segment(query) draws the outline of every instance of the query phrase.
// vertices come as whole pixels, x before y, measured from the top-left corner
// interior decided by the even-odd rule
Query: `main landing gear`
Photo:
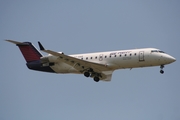
[[[161,65],[160,68],[161,69],[160,72],[162,74],[165,72],[163,70],[164,66],[165,65]]]
[[[91,77],[89,76],[94,77],[94,81],[97,82],[99,82],[100,78],[99,79],[98,75],[95,75],[98,73],[93,73],[95,72],[91,71],[91,75],[89,71],[85,72],[84,71],[84,76],[87,77]]]

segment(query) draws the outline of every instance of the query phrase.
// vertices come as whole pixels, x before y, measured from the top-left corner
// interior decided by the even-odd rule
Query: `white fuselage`
[[[139,49],[123,50],[104,52],[100,52],[83,54],[79,54],[69,55],[72,57],[95,63],[103,64],[103,65],[107,66],[108,69],[112,71],[119,69],[124,69],[128,68],[132,69],[133,68],[144,67],[157,66],[169,64],[175,61],[175,60],[176,59],[171,56],[158,49],[152,48],[145,48],[143,49]],[[48,58],[50,62],[55,62],[55,65],[50,67],[57,73],[81,73],[71,66],[63,62],[56,61],[57,57],[56,56],[48,55]]]
[[[164,65],[169,64],[177,60],[173,57],[169,55],[158,49],[152,48],[137,49],[123,50],[114,51],[102,52],[91,53],[81,54],[67,55],[62,52],[58,52],[50,50],[45,49],[39,41],[38,43],[40,50],[50,55],[44,56],[35,48],[31,42],[20,42],[12,40],[5,40],[7,41],[17,45],[19,48],[27,63],[26,64],[29,69],[34,70],[46,72],[57,73],[69,73],[84,74],[85,77],[89,77],[93,78],[96,83],[100,80],[106,81],[110,81],[112,77],[113,71],[119,69],[124,69],[129,68],[129,69],[141,67],[160,66],[161,69],[160,72],[162,74],[164,73],[163,69]]]

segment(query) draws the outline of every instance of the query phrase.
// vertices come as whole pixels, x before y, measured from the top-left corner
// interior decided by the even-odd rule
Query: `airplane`
[[[39,52],[31,42],[20,42],[12,40],[5,40],[7,41],[16,44],[19,48],[27,63],[26,64],[29,69],[38,71],[56,73],[62,73],[64,74],[69,73],[80,74],[84,74],[85,77],[89,77],[93,78],[95,82],[104,81],[111,81],[113,71],[120,69],[129,69],[143,67],[160,66],[160,73],[162,74],[164,73],[163,69],[164,65],[172,63],[176,61],[176,59],[175,58],[160,50],[155,48],[129,49],[131,50],[122,50],[103,52],[88,53],[84,54],[79,54],[67,55],[62,52],[57,52],[50,50],[45,49],[41,43],[39,41],[38,43],[40,50],[46,53],[48,53],[48,55],[44,56]]]

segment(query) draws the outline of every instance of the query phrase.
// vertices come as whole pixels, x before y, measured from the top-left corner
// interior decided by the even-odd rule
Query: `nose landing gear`
[[[165,72],[163,70],[164,66],[165,65],[161,65],[160,68],[161,69],[160,72],[162,74]]]

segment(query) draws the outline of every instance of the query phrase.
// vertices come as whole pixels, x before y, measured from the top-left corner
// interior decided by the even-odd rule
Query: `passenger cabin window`
[[[136,56],[136,52],[134,55]]]
[[[86,61],[88,58],[89,57],[86,57]]]
[[[113,56],[116,57],[116,55]]]
[[[131,54],[130,55],[131,57]]]
[[[92,60],[92,57],[91,58]]]
[[[94,58],[97,59],[97,56]]]
[[[121,55],[120,56],[121,58]]]
[[[104,57],[107,58],[107,56]]]

